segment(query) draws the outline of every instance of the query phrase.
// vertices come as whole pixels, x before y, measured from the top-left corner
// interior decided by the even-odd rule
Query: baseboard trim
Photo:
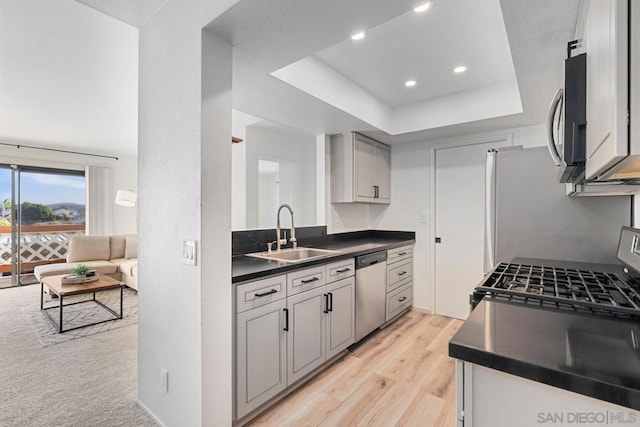
[[[425,314],[429,314],[429,315],[433,314],[431,310],[427,309],[425,309],[419,308],[414,306],[413,308],[412,306],[412,310],[417,312],[420,313]]]
[[[136,402],[139,407],[159,426],[162,427],[166,427],[166,425],[145,405],[138,399],[137,398]]]

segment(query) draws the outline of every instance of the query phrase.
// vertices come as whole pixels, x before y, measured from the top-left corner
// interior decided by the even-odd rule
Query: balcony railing
[[[85,234],[85,224],[52,224],[50,225],[37,225],[21,227],[20,241],[18,250],[21,258],[22,273],[31,271],[38,265],[60,262],[64,262],[67,253],[69,240],[74,236]],[[11,242],[11,227],[0,227],[0,275],[7,272],[11,272],[12,253]]]

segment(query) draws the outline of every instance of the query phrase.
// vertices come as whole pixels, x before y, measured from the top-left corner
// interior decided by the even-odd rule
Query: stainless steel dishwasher
[[[386,283],[386,269],[387,251],[381,251],[357,257],[355,261],[356,268],[355,311],[356,320],[355,324],[356,332],[356,341],[358,341],[385,323]]]

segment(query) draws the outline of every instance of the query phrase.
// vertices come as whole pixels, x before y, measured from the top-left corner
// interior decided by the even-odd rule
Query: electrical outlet
[[[168,385],[169,387],[168,380],[168,372],[166,369],[162,368],[160,370],[160,374],[161,386],[164,393],[168,393]]]
[[[183,254],[182,258],[183,258],[182,262],[188,265],[195,266],[197,258],[197,245],[195,240],[183,240]]]

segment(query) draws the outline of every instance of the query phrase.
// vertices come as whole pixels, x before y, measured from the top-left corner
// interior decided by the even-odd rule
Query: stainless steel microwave
[[[549,151],[554,162],[558,168],[558,178],[560,183],[579,183],[584,181],[586,156],[586,52],[572,57],[571,53],[577,44],[576,40],[568,43],[568,57],[565,61],[564,68],[564,89],[559,89],[556,93],[550,107],[547,126],[548,142]]]

